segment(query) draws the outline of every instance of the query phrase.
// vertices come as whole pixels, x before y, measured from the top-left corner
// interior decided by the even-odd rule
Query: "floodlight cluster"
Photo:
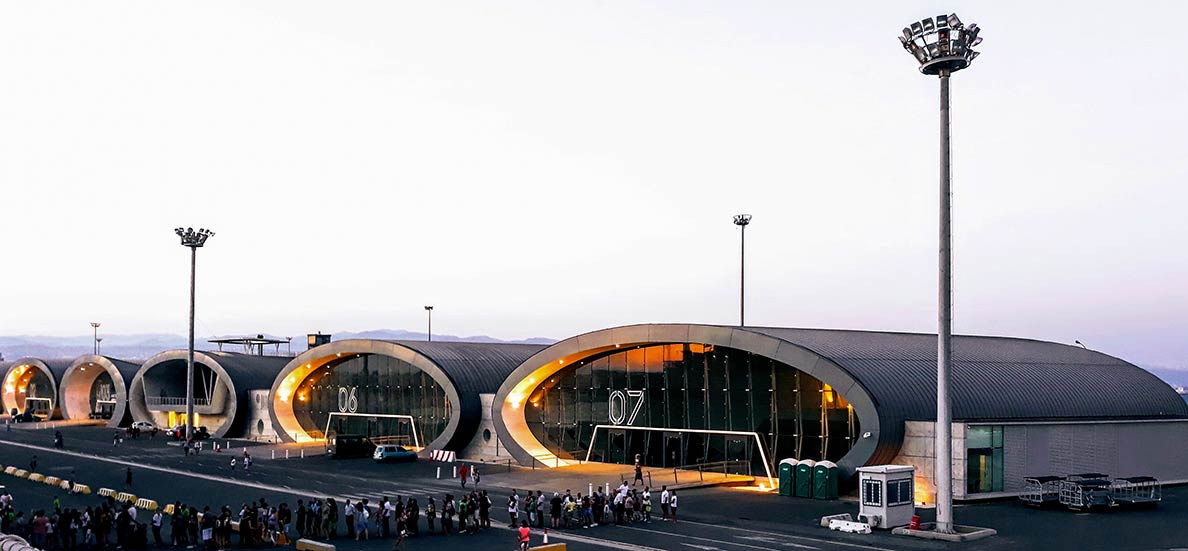
[[[972,49],[983,41],[978,35],[980,31],[976,23],[965,26],[955,13],[922,20],[904,28],[899,39],[905,49],[914,56],[921,65],[920,70],[926,74],[950,73],[967,67],[980,54]]]
[[[180,237],[182,246],[194,248],[202,247],[208,238],[214,235],[213,231],[203,228],[196,231],[192,228],[182,228],[180,227],[175,229],[175,233]]]

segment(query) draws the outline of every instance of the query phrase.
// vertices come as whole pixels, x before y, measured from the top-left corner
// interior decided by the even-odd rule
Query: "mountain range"
[[[43,358],[72,358],[94,352],[93,336],[52,337],[46,336],[0,336],[0,353],[5,360],[15,360],[25,356]],[[144,360],[162,351],[187,347],[186,336],[167,334],[142,334],[122,335],[110,334],[102,337],[100,350],[102,354],[116,358],[131,360]],[[425,332],[385,329],[357,332],[332,333],[334,341],[354,338],[392,340],[428,340]],[[520,340],[503,340],[483,335],[466,337],[434,334],[433,339],[438,341],[539,344],[545,345],[555,343],[554,339],[539,337]],[[266,347],[266,353],[272,355],[295,355],[307,350],[307,339],[303,336],[292,337],[291,348],[289,343]],[[218,350],[217,346],[208,340],[231,337],[231,334],[205,337],[195,337],[196,350]],[[224,351],[243,352],[242,348],[236,345],[224,345]],[[287,337],[264,334],[264,337],[284,341]],[[242,337],[255,335],[233,335]]]

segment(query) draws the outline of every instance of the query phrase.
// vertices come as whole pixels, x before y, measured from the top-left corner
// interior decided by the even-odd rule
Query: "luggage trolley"
[[[1055,476],[1038,476],[1024,478],[1025,483],[1023,492],[1020,496],[1020,500],[1026,504],[1032,506],[1041,507],[1060,502],[1060,483],[1065,480],[1065,477]]]
[[[1112,485],[1108,479],[1108,475],[1101,473],[1081,473],[1079,474],[1070,474],[1066,480],[1059,482],[1059,502],[1070,509],[1077,510],[1087,510],[1097,507],[1109,507],[1113,501]]]
[[[1113,486],[1113,500],[1117,505],[1136,507],[1157,505],[1161,500],[1161,484],[1156,478],[1147,476],[1115,478]]]

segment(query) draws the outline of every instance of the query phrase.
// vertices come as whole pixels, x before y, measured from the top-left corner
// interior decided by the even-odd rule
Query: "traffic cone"
[[[544,529],[543,538],[543,544],[547,544],[549,543],[548,530],[547,528]]]

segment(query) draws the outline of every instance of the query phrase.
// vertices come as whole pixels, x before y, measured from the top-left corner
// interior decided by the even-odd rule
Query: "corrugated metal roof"
[[[1122,359],[1076,346],[1010,337],[954,336],[951,390],[953,421],[1006,421],[1188,418],[1188,405],[1159,377]],[[905,420],[935,421],[937,342],[936,334],[902,333],[817,329],[750,327],[743,329],[778,338],[811,350],[843,367],[869,394],[876,406],[882,432],[880,451],[892,455],[902,438]]]
[[[391,340],[387,341],[413,350],[429,359],[445,373],[454,385],[459,397],[459,424],[443,449],[460,450],[466,446],[474,435],[483,417],[480,394],[495,393],[506,378],[522,363],[546,346],[529,344]]]

